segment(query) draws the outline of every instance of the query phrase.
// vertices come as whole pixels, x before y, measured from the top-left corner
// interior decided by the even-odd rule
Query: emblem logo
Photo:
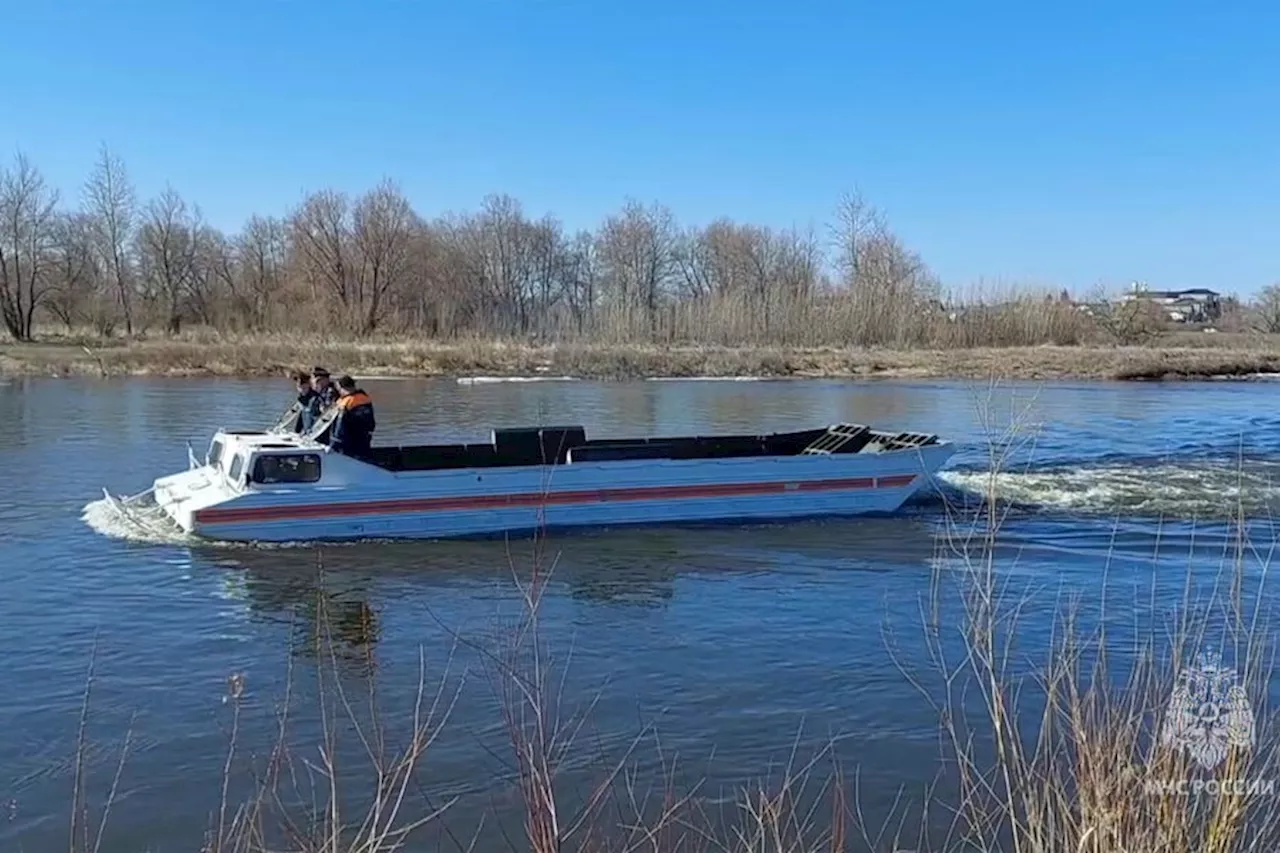
[[[1177,681],[1160,735],[1160,742],[1164,745],[1183,749],[1206,770],[1212,770],[1223,761],[1230,747],[1250,748],[1255,742],[1254,718],[1248,697],[1234,670],[1221,665],[1219,655],[1200,655],[1197,665],[1183,669]]]

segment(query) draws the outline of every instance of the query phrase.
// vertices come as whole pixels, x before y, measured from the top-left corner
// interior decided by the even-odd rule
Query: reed
[[[439,818],[452,803],[426,804],[418,794],[418,772],[452,712],[459,688],[449,686],[450,667],[446,663],[434,688],[430,688],[425,654],[419,653],[419,674],[407,726],[397,733],[389,732],[367,645],[361,663],[366,674],[364,696],[353,695],[343,675],[351,660],[343,660],[342,643],[335,638],[327,598],[322,594],[316,598],[314,623],[317,629],[310,637],[320,734],[317,743],[298,743],[291,730],[293,703],[288,692],[279,707],[275,742],[265,759],[247,767],[243,798],[234,803],[230,796],[241,745],[239,737],[245,682],[239,674],[228,678],[228,702],[232,719],[217,808],[202,853],[264,853],[283,850],[292,853],[379,853],[401,849],[413,834]],[[354,766],[343,763],[341,757],[353,751],[361,760]],[[295,675],[291,655],[288,683],[291,692]]]
[[[1112,553],[1098,566],[1101,597],[1091,604],[1078,595],[1061,598],[1047,651],[1038,659],[1023,651],[1027,629],[1022,623],[1032,595],[1017,588],[996,560],[1005,515],[996,490],[997,476],[1029,434],[1016,422],[991,443],[990,478],[978,514],[951,515],[937,584],[951,580],[961,602],[961,624],[938,624],[935,591],[927,624],[934,679],[913,678],[940,715],[952,772],[958,784],[956,845],[965,849],[1008,850],[1016,853],[1154,851],[1211,851],[1215,853],[1275,849],[1280,840],[1280,758],[1275,717],[1266,700],[1276,675],[1267,589],[1271,556],[1252,547],[1242,511],[1235,522],[1236,539],[1208,590],[1196,590],[1189,566],[1180,601],[1157,599],[1154,579],[1148,600],[1112,600]],[[1180,675],[1198,666],[1197,656],[1216,647],[1255,706],[1245,712],[1256,738],[1249,744],[1226,740],[1225,730],[1213,731],[1224,751],[1200,766],[1169,732],[1183,710],[1175,699]]]

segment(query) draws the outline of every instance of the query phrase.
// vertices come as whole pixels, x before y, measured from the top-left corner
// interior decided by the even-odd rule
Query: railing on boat
[[[341,411],[337,405],[333,405],[323,411],[313,424],[311,428],[305,433],[305,437],[314,440],[319,440],[322,435],[331,427],[333,423],[338,417]]]
[[[274,425],[269,428],[267,432],[277,434],[297,434],[297,424],[303,408],[299,403],[295,402],[279,417]],[[340,411],[337,406],[333,405],[324,410],[309,429],[303,435],[308,438],[316,439],[328,429],[336,419]]]
[[[301,414],[302,408],[301,404],[295,401],[277,420],[274,425],[266,431],[273,433],[294,432],[298,417]]]

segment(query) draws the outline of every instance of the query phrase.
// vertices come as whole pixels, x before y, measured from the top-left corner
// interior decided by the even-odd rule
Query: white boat
[[[211,540],[276,542],[376,538],[452,538],[556,528],[702,522],[741,522],[890,513],[900,508],[955,452],[954,444],[929,434],[878,431],[863,425],[845,424],[787,433],[698,437],[588,439],[582,427],[535,427],[492,430],[488,440],[462,444],[375,447],[364,459],[333,452],[325,444],[331,413],[304,435],[292,431],[294,411],[268,431],[217,431],[203,462],[189,450],[189,471],[158,478],[150,490],[127,498],[108,497],[126,517],[145,525],[159,522]]]

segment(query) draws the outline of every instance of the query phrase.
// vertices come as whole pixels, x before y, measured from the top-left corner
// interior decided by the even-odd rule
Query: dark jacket
[[[298,432],[302,433],[309,431],[324,408],[321,396],[315,389],[309,388],[308,390],[299,394],[296,401],[301,408],[297,424]]]
[[[370,397],[362,390],[357,388],[346,396],[339,399],[338,404],[341,413],[333,425],[330,437],[329,445],[332,450],[349,455],[358,456],[366,453],[370,450],[372,435],[376,427],[373,404]]]
[[[316,391],[320,400],[321,411],[328,408],[336,403],[339,398],[337,386],[332,382],[323,389]]]

